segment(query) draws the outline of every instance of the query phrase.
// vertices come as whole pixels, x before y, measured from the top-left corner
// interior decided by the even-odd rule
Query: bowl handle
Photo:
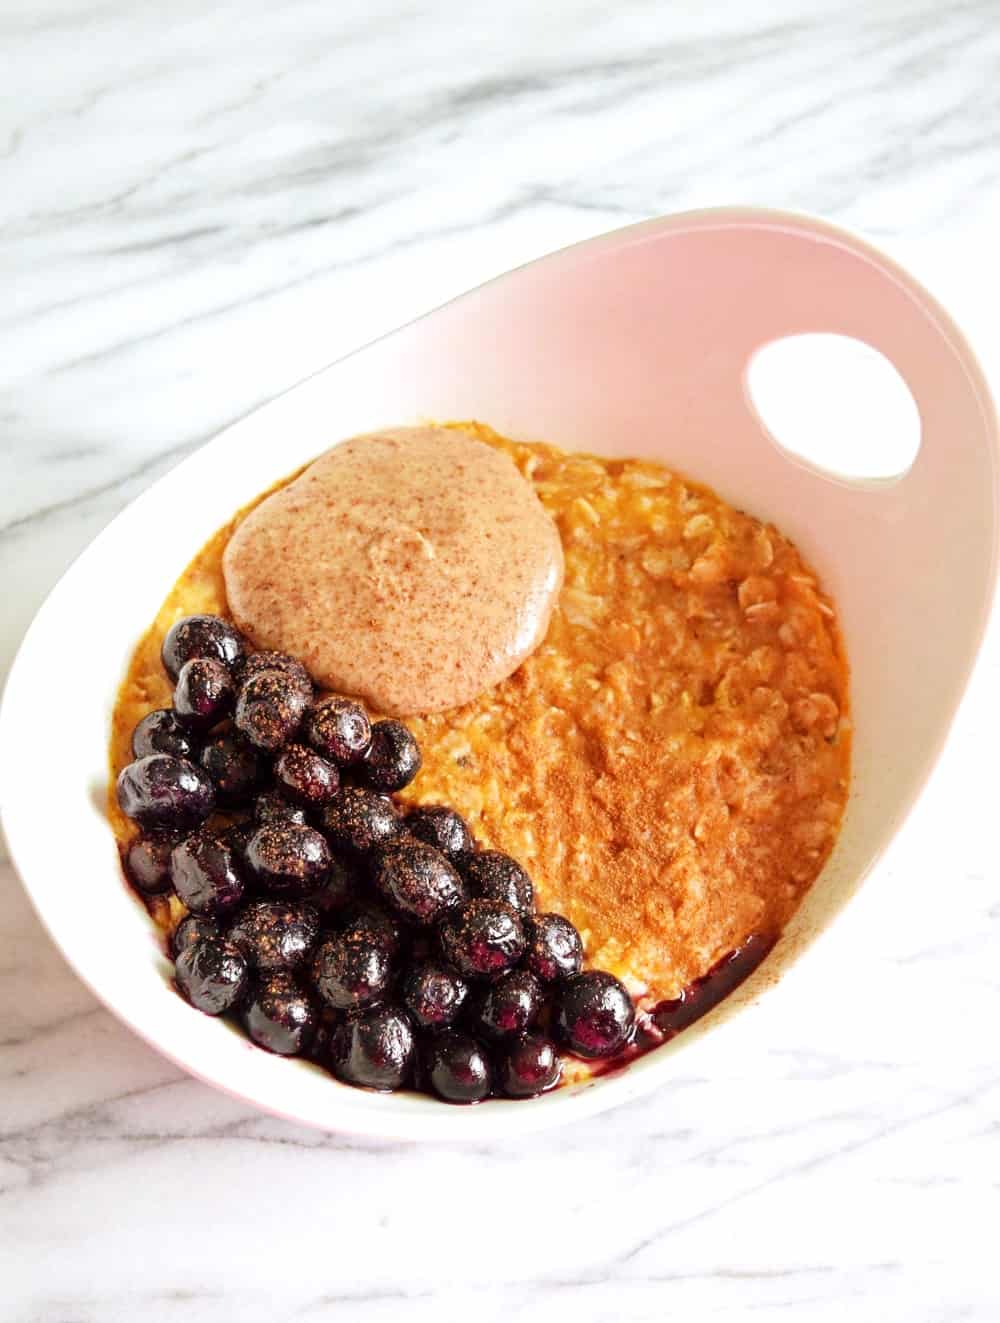
[[[986,495],[992,500],[997,487],[998,426],[996,413],[985,378],[964,336],[932,296],[901,268],[857,237],[811,218],[748,212],[739,223],[737,245],[747,244],[745,256],[753,277],[741,281],[740,297],[731,303],[730,345],[738,346],[744,400],[758,429],[772,442],[746,392],[745,373],[751,357],[768,343],[789,336],[813,332],[842,334],[870,344],[896,367],[916,402],[921,421],[921,442],[914,464],[902,478],[855,480],[817,472],[827,481],[842,482],[885,497],[897,483],[907,487],[907,507],[912,510],[919,494],[937,504],[961,502],[968,508],[981,505]]]

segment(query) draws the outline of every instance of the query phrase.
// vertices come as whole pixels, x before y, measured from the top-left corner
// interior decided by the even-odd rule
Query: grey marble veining
[[[733,201],[813,210],[869,234],[922,277],[968,330],[993,382],[1000,381],[1000,83],[1000,13],[994,0],[732,5],[585,2],[474,7],[440,3],[141,3],[8,0],[0,9],[0,583],[0,667],[60,569],[126,501],[221,426],[352,346],[517,262],[646,214]],[[47,940],[8,864],[0,866],[0,1317],[22,1323],[307,1319],[495,1321],[733,1319],[939,1323],[1000,1318],[993,1245],[1000,1206],[996,843],[992,737],[1000,712],[994,632],[938,773],[913,818],[849,912],[757,1017],[682,1057],[671,1088],[610,1115],[509,1146],[389,1145],[318,1134],[263,1116],[181,1075],[99,1008]]]

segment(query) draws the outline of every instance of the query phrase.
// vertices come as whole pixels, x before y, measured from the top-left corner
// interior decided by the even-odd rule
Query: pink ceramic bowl
[[[511,272],[340,361],[230,428],[151,488],[115,520],[69,570],[38,613],[13,664],[0,717],[0,806],[13,859],[51,937],[101,1000],[156,1048],[197,1076],[272,1112],[313,1125],[368,1134],[483,1139],[559,1124],[649,1091],[671,1078],[676,1058],[722,1024],[767,1012],[762,993],[830,923],[863,880],[912,805],[945,739],[980,642],[994,590],[997,523],[997,423],[983,376],[967,344],[941,308],[904,272],[859,239],[815,220],[772,212],[726,209],[669,217],[609,234]],[[715,487],[728,501],[775,522],[798,543],[840,605],[852,672],[856,731],[852,795],[836,851],[770,958],[731,998],[673,1042],[618,1073],[523,1104],[496,1102],[459,1110],[413,1094],[379,1096],[348,1089],[306,1064],[274,1058],[186,1005],[168,986],[169,968],[149,919],[121,880],[116,848],[103,813],[110,711],[131,650],[186,562],[237,507],[339,439],[380,426],[470,416],[509,434],[607,454],[654,457]],[[910,471],[893,482],[847,482],[793,458],[771,439],[748,399],[747,368],[759,348],[781,337],[812,331],[851,335],[877,348],[895,365],[920,408],[922,443]],[[78,702],[63,708],[60,757],[53,761],[36,719],[52,693],[65,688],[68,657]]]

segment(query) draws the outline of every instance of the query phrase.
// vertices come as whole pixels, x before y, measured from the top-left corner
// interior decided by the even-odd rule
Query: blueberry
[[[298,805],[293,804],[277,791],[270,790],[262,793],[255,800],[253,814],[254,822],[259,826],[266,826],[293,823],[300,825],[308,825],[305,809]]]
[[[183,618],[173,625],[164,639],[161,652],[163,664],[171,678],[175,680],[184,664],[193,658],[211,658],[230,668],[236,667],[245,655],[245,643],[238,631],[228,622],[218,617],[207,615],[196,615]]]
[[[472,895],[501,902],[523,916],[531,913],[534,901],[533,884],[524,869],[511,857],[499,851],[485,850],[466,858],[462,870]]]
[[[233,849],[214,832],[204,829],[189,835],[172,850],[170,869],[174,887],[179,897],[190,911],[197,914],[216,916],[234,908],[243,897],[244,884]]]
[[[348,904],[355,898],[366,882],[356,865],[349,861],[333,858],[325,881],[319,890],[309,893],[308,898],[309,902],[320,911],[321,916],[330,919],[340,915]]]
[[[259,972],[289,971],[304,964],[312,953],[319,937],[320,917],[317,909],[307,904],[258,899],[250,901],[237,917],[228,931],[227,938],[245,957],[253,968]]]
[[[265,893],[278,897],[301,897],[319,889],[327,878],[331,863],[329,848],[321,834],[309,827],[289,823],[259,828],[250,839],[246,852],[247,861],[256,882]]]
[[[307,741],[318,753],[342,766],[349,766],[359,761],[368,749],[371,737],[371,727],[367,714],[358,703],[339,697],[329,697],[314,705],[306,715],[304,730]]]
[[[439,931],[440,942],[445,958],[457,967],[461,973],[470,978],[497,978],[516,965],[524,951],[524,932],[519,916],[507,906],[497,901],[478,898],[469,902],[459,910],[448,913],[441,923]]]
[[[241,805],[251,798],[263,779],[265,768],[261,756],[251,745],[237,735],[227,732],[209,739],[201,751],[199,762],[214,783],[218,805],[226,807]]]
[[[472,835],[464,819],[452,809],[443,805],[431,805],[412,808],[406,818],[406,829],[416,838],[436,848],[451,862],[457,866],[474,851],[475,845]]]
[[[404,979],[402,986],[402,1000],[418,1027],[429,1030],[440,1030],[452,1025],[465,1003],[468,992],[467,984],[457,972],[441,964],[428,961],[413,967]]]
[[[320,808],[335,799],[339,790],[340,778],[337,766],[306,746],[298,743],[291,743],[286,745],[279,755],[274,766],[275,779],[279,788],[288,798],[311,808]]]
[[[228,669],[221,663],[209,658],[195,658],[185,663],[178,676],[173,699],[173,708],[178,721],[196,730],[206,730],[217,724],[232,711],[235,702],[236,688]]]
[[[482,1045],[468,1035],[452,1030],[447,1030],[429,1040],[424,1050],[423,1074],[431,1090],[444,1101],[455,1103],[476,1103],[488,1096],[492,1086],[492,1073],[488,1056]]]
[[[133,756],[137,759],[156,753],[168,754],[176,757],[192,759],[197,756],[197,743],[193,732],[182,725],[171,709],[157,709],[146,714],[137,724],[133,732],[131,743]]]
[[[361,773],[366,783],[378,790],[395,791],[403,788],[413,780],[420,768],[422,760],[418,745],[412,734],[402,723],[391,719],[374,723],[371,729],[371,740],[361,764]]]
[[[259,1046],[279,1055],[290,1056],[303,1054],[310,1046],[316,1030],[318,1019],[317,1009],[308,995],[289,973],[270,973],[258,982],[243,1013],[243,1022],[250,1038]]]
[[[288,654],[270,651],[258,651],[247,656],[238,671],[237,678],[241,687],[257,675],[265,671],[277,671],[286,677],[301,695],[306,705],[312,702],[314,690],[312,679],[303,664]]]
[[[378,852],[373,867],[373,881],[376,889],[383,899],[406,918],[423,925],[434,925],[449,911],[462,904],[466,898],[464,885],[458,873],[439,851],[421,842],[404,839],[385,846]]]
[[[476,1007],[476,1029],[494,1041],[523,1034],[534,1023],[542,1006],[543,996],[541,983],[528,970],[514,969],[489,986]]]
[[[117,800],[123,813],[148,829],[161,828],[183,830],[196,827],[213,811],[215,804],[214,788],[209,778],[203,770],[187,760],[164,754],[151,754],[127,765],[117,779]]]
[[[170,856],[174,847],[182,839],[180,834],[172,832],[153,832],[133,840],[125,855],[125,870],[129,879],[137,889],[149,895],[161,894],[173,889],[170,873]]]
[[[237,701],[234,720],[235,727],[256,747],[266,753],[275,753],[294,735],[300,723],[308,701],[294,679],[276,670],[263,670],[254,674],[242,684]]]
[[[328,1065],[329,1061],[331,1037],[335,1028],[343,1018],[319,1004],[316,1028],[312,1041],[307,1051],[307,1055],[310,1060],[324,1067]]]
[[[332,1071],[337,1078],[351,1085],[386,1091],[399,1089],[409,1080],[415,1052],[412,1027],[406,1014],[397,1008],[387,1006],[370,1009],[350,1018],[334,1030],[331,1037],[329,1058]]]
[[[613,1055],[630,1042],[635,1018],[634,1005],[628,992],[618,979],[605,971],[589,971],[575,975],[560,985],[556,995],[553,1029],[558,1037],[574,1054],[588,1058],[601,1058]]]
[[[527,943],[525,958],[525,966],[544,982],[549,983],[580,973],[583,957],[583,945],[577,929],[562,915],[555,913],[547,913],[527,918],[525,924]]]
[[[215,920],[199,915],[189,913],[184,916],[173,930],[168,943],[171,956],[176,961],[183,950],[205,937],[219,939],[221,935],[219,927]]]
[[[249,975],[246,960],[237,950],[218,938],[203,936],[185,946],[178,954],[175,965],[175,980],[181,995],[198,1010],[210,1015],[219,1015],[231,1009],[241,1001],[247,991]]]
[[[255,833],[256,829],[252,823],[247,821],[238,821],[231,824],[218,832],[219,837],[233,852],[239,870],[244,876],[247,871],[246,851],[250,840]]]
[[[345,916],[344,931],[348,930],[367,933],[373,940],[382,944],[394,960],[400,953],[407,938],[403,925],[397,917],[374,905],[362,903],[350,907]]]
[[[502,1049],[498,1063],[498,1081],[502,1092],[511,1098],[526,1098],[536,1096],[552,1088],[559,1082],[562,1071],[562,1063],[554,1041],[543,1035],[534,1034],[521,1037]]]
[[[364,855],[375,848],[385,844],[400,834],[403,828],[399,810],[387,796],[361,786],[344,786],[338,798],[323,810],[321,821],[323,831],[335,850],[347,851],[357,856]]]
[[[378,1004],[385,1000],[391,987],[394,973],[391,954],[386,944],[378,940],[369,932],[359,929],[350,929],[342,933],[326,937],[319,945],[312,964],[313,983],[323,1000],[334,1010],[358,1010]]]

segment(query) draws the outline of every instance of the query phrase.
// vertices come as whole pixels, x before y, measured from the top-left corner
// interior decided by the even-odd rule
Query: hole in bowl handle
[[[912,394],[888,359],[869,345],[851,337],[828,333],[795,335],[770,342],[755,354],[746,368],[745,388],[761,425],[774,443],[793,459],[845,482],[864,483],[897,481],[909,471],[919,451],[921,431],[920,415]]]
[[[913,463],[898,483],[945,500],[963,499],[972,482],[994,489],[998,443],[996,414],[983,374],[961,332],[927,291],[896,265],[861,240],[817,221],[791,217],[766,219],[734,230],[733,243],[744,246],[740,294],[733,304],[733,343],[740,342],[744,402],[769,444],[775,442],[761,422],[747,386],[747,374],[754,356],[776,340],[812,334],[833,334],[864,342],[885,357],[899,374],[916,403],[920,421],[920,447]],[[896,483],[869,479],[864,485],[878,491]],[[824,478],[843,482],[837,475],[823,474]]]

